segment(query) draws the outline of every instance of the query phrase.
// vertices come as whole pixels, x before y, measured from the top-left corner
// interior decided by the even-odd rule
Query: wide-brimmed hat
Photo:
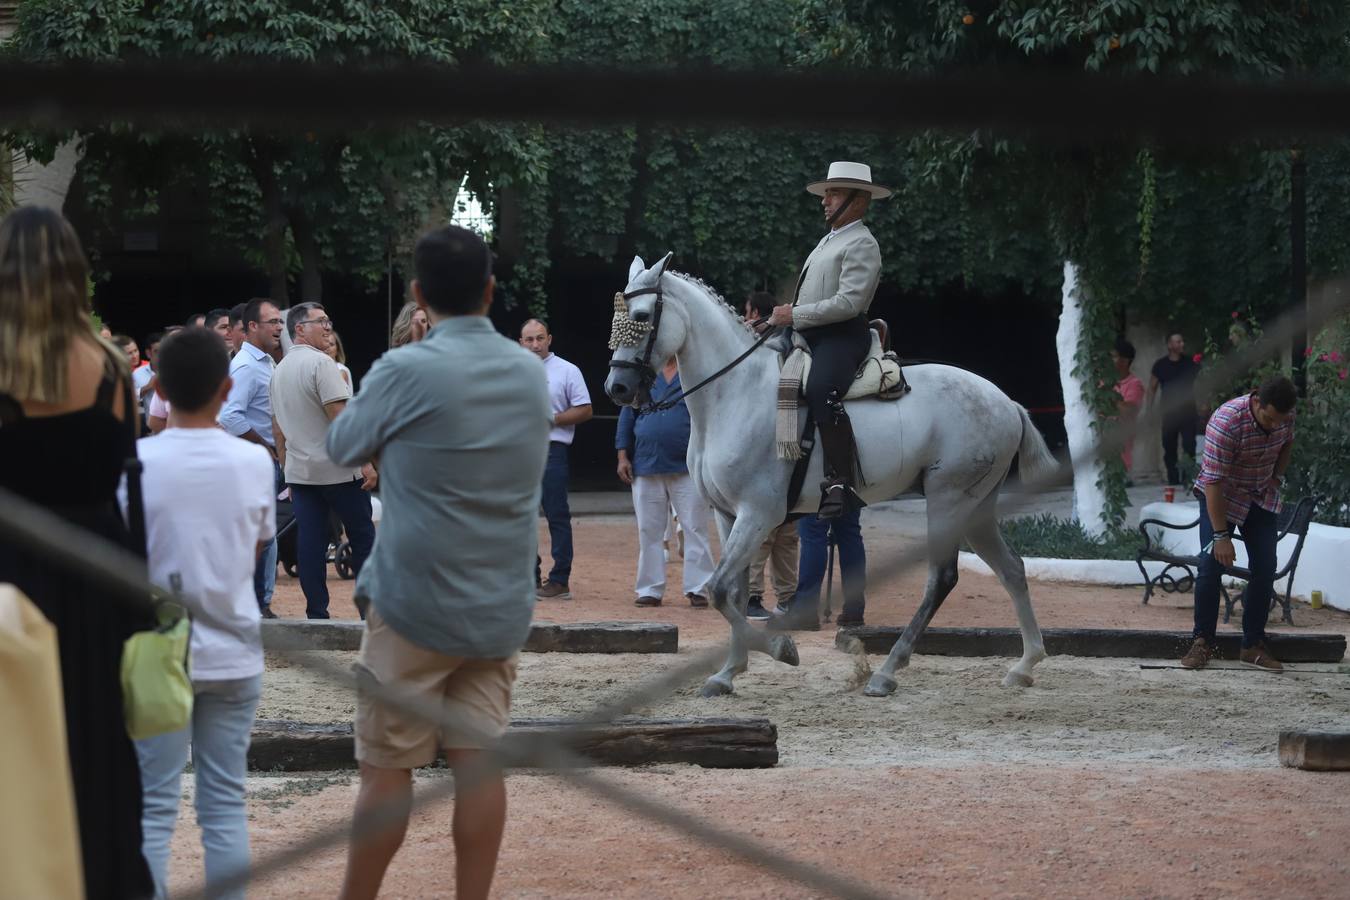
[[[830,163],[826,180],[811,183],[806,186],[807,192],[822,197],[829,188],[855,189],[867,192],[875,199],[883,199],[890,196],[892,192],[890,188],[872,182],[870,166],[861,163],[845,161],[837,161]]]

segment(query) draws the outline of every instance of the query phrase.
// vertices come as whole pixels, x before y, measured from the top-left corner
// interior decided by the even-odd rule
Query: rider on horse
[[[833,518],[864,505],[855,488],[857,465],[852,427],[842,401],[869,351],[871,341],[867,313],[879,281],[882,260],[877,242],[862,220],[872,199],[888,198],[892,191],[872,182],[869,165],[841,161],[831,163],[826,180],[807,184],[806,191],[822,197],[822,205],[830,231],[823,237],[802,266],[794,302],[775,307],[769,324],[793,327],[812,349],[811,371],[805,391],[807,404],[819,429],[825,472],[819,518]]]

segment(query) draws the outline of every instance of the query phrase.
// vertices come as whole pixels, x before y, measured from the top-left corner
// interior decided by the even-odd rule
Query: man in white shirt
[[[219,415],[219,425],[228,433],[264,447],[274,459],[272,487],[275,493],[281,489],[281,476],[275,455],[269,387],[274,367],[271,354],[278,348],[284,324],[278,307],[268,299],[256,298],[245,305],[242,320],[245,327],[245,341],[228,366],[232,384],[228,397]],[[273,539],[259,558],[254,573],[255,594],[263,618],[276,618],[270,607],[276,576],[276,547]]]
[[[579,368],[551,352],[551,336],[546,325],[538,319],[531,319],[522,326],[520,344],[542,360],[548,377],[553,427],[550,433],[549,454],[542,485],[541,504],[549,524],[550,543],[553,566],[546,580],[541,580],[538,563],[535,568],[539,599],[571,599],[569,586],[573,557],[572,529],[567,493],[569,473],[568,455],[577,425],[592,418],[593,411],[590,397]]]
[[[206,329],[190,327],[165,339],[159,355],[156,391],[170,399],[169,427],[160,435],[138,441],[137,453],[144,465],[143,490],[149,578],[156,584],[177,591],[193,616],[190,669],[195,696],[191,724],[186,729],[137,742],[143,790],[143,853],[155,879],[157,896],[164,895],[171,841],[181,800],[180,777],[191,753],[195,772],[197,819],[202,829],[207,893],[216,896],[214,885],[247,869],[250,861],[244,791],[247,752],[264,669],[259,612],[250,577],[263,545],[273,538],[275,506],[270,455],[260,447],[231,436],[217,427],[217,414],[230,389],[226,349],[219,337]]]
[[[376,482],[375,469],[368,463],[362,468],[336,465],[325,450],[329,423],[345,408],[352,395],[350,384],[343,378],[337,363],[326,353],[332,337],[332,322],[322,305],[308,301],[289,309],[286,326],[293,344],[273,374],[269,387],[277,454],[291,493],[297,526],[297,566],[306,604],[307,618],[329,619],[329,595],[326,583],[330,523],[333,513],[341,520],[352,550],[352,570],[358,577],[375,540],[370,493]]]

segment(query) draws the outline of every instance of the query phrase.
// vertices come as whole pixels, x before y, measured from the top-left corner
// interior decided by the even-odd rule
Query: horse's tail
[[[1037,482],[1050,478],[1059,465],[1051,453],[1044,439],[1032,421],[1026,409],[1019,404],[1017,407],[1021,417],[1023,429],[1018,451],[1019,476],[1022,483]]]

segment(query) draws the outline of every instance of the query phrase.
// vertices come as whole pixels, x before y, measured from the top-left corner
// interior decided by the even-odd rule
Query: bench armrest
[[[1145,519],[1140,521],[1138,528],[1144,539],[1144,550],[1149,550],[1153,545],[1153,540],[1147,528],[1150,525],[1157,525],[1167,529],[1180,530],[1187,530],[1196,527],[1200,521],[1198,514],[1195,520],[1187,524],[1180,525],[1157,519]]]

